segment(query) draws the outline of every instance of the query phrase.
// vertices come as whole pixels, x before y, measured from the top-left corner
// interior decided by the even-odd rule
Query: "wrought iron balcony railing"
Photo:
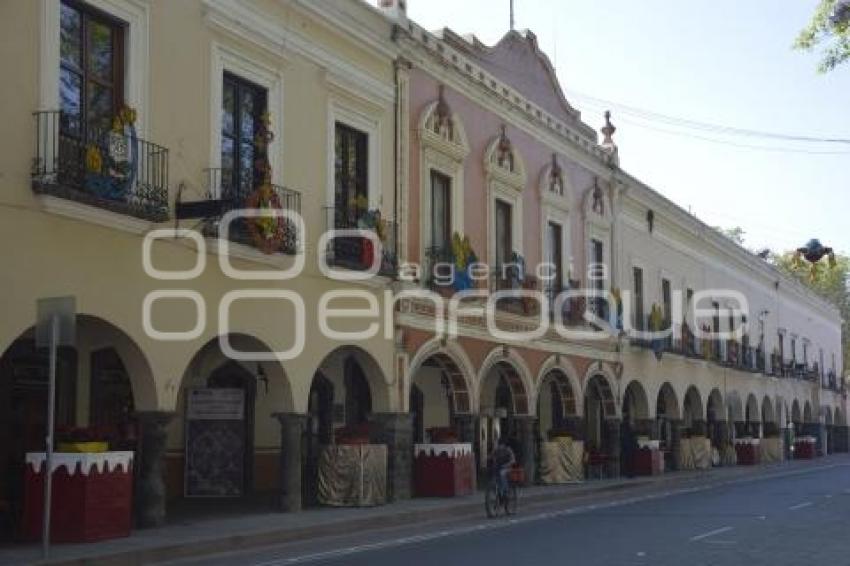
[[[302,252],[303,236],[300,232],[300,223],[291,218],[283,216],[259,217],[262,222],[259,226],[255,224],[252,230],[251,223],[259,218],[246,217],[235,218],[227,229],[227,239],[232,242],[259,248],[266,252],[293,255]],[[256,203],[250,201],[256,190],[251,183],[242,183],[231,177],[228,170],[217,168],[205,169],[208,202],[218,203],[216,216],[206,220],[204,231],[206,235],[215,237],[224,234],[219,220],[227,211],[257,207]],[[277,185],[271,185],[275,208],[281,211],[289,211],[301,215],[301,196],[300,192]]]
[[[397,224],[392,220],[382,218],[379,212],[374,210],[364,211],[346,207],[325,207],[326,225],[327,231],[352,231],[347,233],[329,235],[327,244],[326,257],[329,265],[357,271],[366,271],[378,263],[378,276],[396,277],[398,273],[398,265],[396,248],[397,234]],[[364,235],[358,235],[364,231],[374,233],[374,238]],[[380,252],[380,257],[375,256]]]
[[[35,192],[72,200],[118,213],[158,222],[169,219],[168,192],[168,149],[138,138],[133,128],[104,131],[83,127],[79,118],[60,111],[41,111],[34,113],[36,132],[36,145],[32,168],[32,187]]]

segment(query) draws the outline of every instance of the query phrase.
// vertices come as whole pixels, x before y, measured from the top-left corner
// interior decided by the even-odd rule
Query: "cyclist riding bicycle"
[[[498,484],[500,496],[504,497],[508,491],[508,474],[511,468],[516,461],[514,452],[508,444],[504,437],[500,437],[495,448],[491,454],[490,459],[493,467],[491,472],[497,475]]]

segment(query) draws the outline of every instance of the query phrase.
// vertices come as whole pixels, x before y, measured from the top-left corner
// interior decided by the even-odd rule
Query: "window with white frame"
[[[464,235],[464,188],[464,161],[469,152],[469,148],[463,124],[459,117],[453,113],[444,88],[439,86],[437,100],[424,107],[419,122],[420,162],[419,187],[420,197],[419,208],[420,242],[419,257],[432,263],[438,258],[431,257],[436,253],[442,254],[441,246],[450,244],[453,233]]]
[[[71,126],[84,127],[109,127],[116,111],[124,104],[137,110],[135,126],[141,137],[146,135],[147,116],[149,7],[144,3],[128,0],[40,0],[41,14],[39,60],[39,107],[43,110],[61,110],[74,119],[63,125],[66,129]]]
[[[498,268],[506,263],[511,264],[522,261],[523,241],[522,216],[522,196],[526,181],[525,167],[524,162],[513,146],[507,134],[507,126],[502,126],[499,134],[493,139],[485,153],[484,164],[488,196],[488,237],[490,254],[489,263],[495,270],[497,277],[501,275]]]
[[[273,137],[264,154],[271,168],[272,183],[282,185],[283,173],[282,157],[283,119],[283,80],[281,72],[272,65],[245,55],[235,48],[214,41],[211,48],[210,165],[208,170],[207,189],[212,196],[223,198],[236,193],[246,195],[263,178],[255,168],[259,149],[254,138],[261,120],[267,120],[269,129]]]

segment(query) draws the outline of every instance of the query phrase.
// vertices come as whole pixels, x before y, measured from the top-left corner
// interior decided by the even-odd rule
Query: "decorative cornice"
[[[372,98],[391,103],[394,99],[394,89],[389,80],[384,81],[353,65],[347,60],[334,54],[318,45],[315,41],[305,36],[297,30],[274,22],[264,17],[258,9],[241,1],[233,2],[222,0],[202,0],[207,22],[211,25],[262,48],[277,58],[285,58],[285,53],[292,53],[302,57],[325,69],[332,82],[343,85],[347,89],[367,98]],[[303,1],[296,4],[303,7]],[[350,32],[347,37],[354,36]]]

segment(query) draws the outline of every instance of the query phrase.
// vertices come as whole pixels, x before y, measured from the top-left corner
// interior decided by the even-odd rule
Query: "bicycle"
[[[485,495],[485,508],[488,518],[495,518],[504,510],[505,516],[513,515],[517,513],[518,495],[519,491],[518,486],[522,479],[516,477],[522,472],[521,468],[513,467],[508,473],[508,486],[505,494],[499,487],[498,470],[491,470],[489,483]]]

